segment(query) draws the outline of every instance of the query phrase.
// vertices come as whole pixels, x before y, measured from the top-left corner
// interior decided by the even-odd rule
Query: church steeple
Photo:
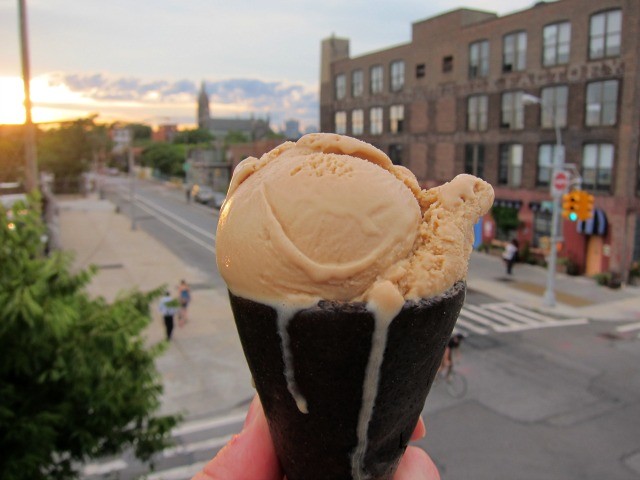
[[[197,114],[198,126],[199,128],[208,129],[210,117],[209,102],[209,98],[205,88],[205,83],[206,82],[202,81],[200,90],[198,98],[198,109]]]

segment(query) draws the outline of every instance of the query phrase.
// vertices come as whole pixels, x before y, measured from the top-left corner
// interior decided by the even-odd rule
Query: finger
[[[256,395],[251,405],[242,431],[233,437],[221,451],[191,480],[283,480],[283,474],[276,455],[262,407]]]
[[[406,450],[401,460],[398,468],[394,476],[394,480],[440,480],[440,476],[436,466],[424,450],[417,447],[409,446]]]
[[[419,417],[418,421],[414,430],[410,438],[411,441],[415,441],[424,438],[426,434],[426,427],[422,418],[423,417]]]

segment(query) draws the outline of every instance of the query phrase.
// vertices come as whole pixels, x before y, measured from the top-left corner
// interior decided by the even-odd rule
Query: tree
[[[179,145],[162,143],[155,143],[144,149],[142,155],[142,161],[144,165],[152,167],[164,175],[169,176],[184,176],[183,166],[185,159],[185,149],[183,145]]]
[[[201,128],[197,128],[193,129],[187,129],[177,132],[174,138],[173,143],[180,144],[198,144],[209,143],[214,140],[214,136],[209,130]]]
[[[248,143],[249,139],[245,134],[239,131],[229,131],[225,137],[225,145]]]
[[[59,128],[41,131],[39,135],[37,148],[38,160],[41,170],[55,174],[57,191],[77,191],[81,174],[89,170],[92,163],[94,154],[99,150],[105,151],[110,142],[106,127],[95,124],[95,117],[80,119],[64,124]]]
[[[10,212],[0,208],[0,362],[0,478],[7,480],[71,479],[77,477],[78,464],[92,458],[118,453],[130,445],[138,458],[147,461],[153,453],[168,445],[170,429],[178,422],[177,416],[157,416],[162,388],[154,361],[165,344],[146,348],[143,331],[150,321],[149,304],[160,295],[160,289],[146,293],[133,291],[108,304],[103,298],[91,299],[85,289],[93,274],[93,269],[72,274],[70,255],[57,251],[47,258],[43,253],[42,237],[44,229],[35,197],[27,204],[16,204]]]
[[[149,125],[138,123],[132,123],[125,126],[132,131],[133,135],[133,141],[140,140],[147,140],[151,139],[152,135],[152,129]]]

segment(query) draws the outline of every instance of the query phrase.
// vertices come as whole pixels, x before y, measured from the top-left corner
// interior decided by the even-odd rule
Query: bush
[[[35,198],[27,204],[17,205],[9,212],[0,207],[0,363],[0,476],[3,480],[70,479],[77,477],[79,465],[89,459],[119,452],[131,445],[137,457],[145,461],[169,444],[170,429],[178,422],[177,416],[154,416],[160,404],[162,386],[153,362],[163,347],[146,348],[142,332],[150,321],[149,305],[160,293],[160,289],[147,293],[133,291],[110,304],[101,298],[91,300],[85,289],[93,274],[93,270],[71,273],[71,257],[58,251],[48,257],[44,255],[44,228]]]

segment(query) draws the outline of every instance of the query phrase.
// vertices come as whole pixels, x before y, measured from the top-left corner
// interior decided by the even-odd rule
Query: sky
[[[26,0],[27,5],[33,111],[34,122],[45,122],[78,118],[97,113],[99,121],[134,121],[152,124],[173,123],[192,128],[196,121],[196,96],[203,81],[210,96],[211,116],[241,118],[269,116],[273,128],[281,129],[286,119],[298,119],[302,130],[318,126],[320,41],[332,35],[349,38],[351,55],[357,56],[411,41],[411,23],[461,7],[478,8],[503,15],[533,6],[535,0],[237,0]],[[0,0],[0,124],[24,122],[18,18],[18,0]]]

